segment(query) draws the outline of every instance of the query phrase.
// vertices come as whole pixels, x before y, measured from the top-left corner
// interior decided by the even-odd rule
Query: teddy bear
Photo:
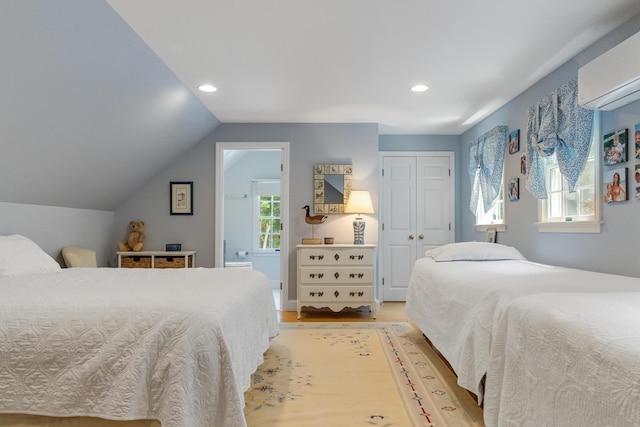
[[[133,251],[138,252],[142,250],[145,238],[144,229],[144,221],[131,221],[129,224],[129,234],[126,242],[120,242],[118,245],[118,250],[123,252],[126,251]]]

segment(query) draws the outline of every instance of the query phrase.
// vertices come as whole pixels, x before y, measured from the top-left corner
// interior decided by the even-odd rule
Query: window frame
[[[271,203],[275,202],[272,198],[276,197],[279,199],[277,203],[281,203],[281,194],[265,194],[259,189],[261,185],[259,184],[277,184],[279,187],[279,180],[262,179],[262,180],[253,180],[252,205],[253,203],[252,215],[253,219],[252,220],[253,225],[252,230],[252,236],[253,256],[262,256],[275,254],[280,252],[282,244],[280,239],[280,248],[262,248],[260,245],[260,236],[262,233],[260,226],[261,220],[263,218],[268,218],[272,220],[278,219],[281,225],[282,223],[282,211],[278,217],[273,216],[265,217],[261,217],[261,197],[272,197]],[[269,234],[278,234],[282,239],[282,226],[276,231]]]
[[[486,214],[483,216],[481,210],[483,206],[482,199],[482,193],[478,200],[478,205],[475,216],[475,227],[476,231],[487,231],[488,228],[495,228],[499,232],[504,232],[507,228],[507,210],[504,196],[505,180],[504,172],[500,192],[501,198],[496,199],[496,201],[492,209]],[[493,213],[497,209],[499,209],[500,203],[502,206],[502,219],[494,222],[479,222],[479,217],[487,217]]]
[[[548,211],[551,198],[538,200],[538,222],[534,224],[538,227],[538,231],[544,233],[600,233],[602,224],[602,203],[601,176],[602,176],[600,159],[602,154],[600,145],[600,112],[595,110],[591,144],[592,146],[587,164],[593,162],[593,192],[594,196],[593,219],[589,220],[574,220],[577,216],[566,216],[565,219],[551,220],[545,215]],[[547,189],[550,190],[550,169],[557,166],[557,160],[556,162],[545,165],[545,176]],[[561,202],[565,205],[567,190],[563,189],[567,186],[566,179],[562,176],[562,192],[563,196]]]

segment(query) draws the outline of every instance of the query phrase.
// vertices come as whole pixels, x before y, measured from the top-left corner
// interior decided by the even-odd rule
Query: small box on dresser
[[[302,307],[329,308],[334,311],[339,311],[346,307],[356,308],[363,306],[369,306],[374,319],[376,315],[375,286],[375,245],[335,244],[331,245],[297,245],[297,316],[300,320]]]

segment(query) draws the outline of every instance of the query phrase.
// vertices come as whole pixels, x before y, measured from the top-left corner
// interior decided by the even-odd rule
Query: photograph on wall
[[[635,150],[635,158],[640,161],[640,123],[639,123],[635,125],[634,130]]]
[[[514,130],[516,131],[513,131],[509,134],[508,145],[509,154],[513,154],[516,153],[520,150],[519,143],[519,130]]]
[[[640,164],[636,164],[635,167],[634,181],[635,189],[635,196],[637,201],[640,201]]]
[[[519,200],[519,178],[513,178],[509,180],[508,187],[508,196],[510,201],[514,201]]]
[[[621,129],[604,135],[603,145],[604,163],[606,165],[613,165],[627,161],[628,129]]]
[[[521,173],[521,174],[526,175],[527,166],[526,155],[527,154],[523,154],[521,157],[520,169]]]
[[[609,170],[603,172],[603,184],[604,202],[609,203],[614,203],[628,200],[627,199],[627,168],[618,168]]]

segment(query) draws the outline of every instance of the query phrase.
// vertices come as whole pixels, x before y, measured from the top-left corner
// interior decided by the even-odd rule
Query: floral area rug
[[[407,323],[314,323],[281,323],[280,334],[274,339],[265,355],[265,361],[253,376],[252,388],[245,393],[245,413],[249,427],[375,426],[394,427],[429,426],[483,426],[481,410],[470,396],[455,385],[455,377],[428,345],[420,333]]]

